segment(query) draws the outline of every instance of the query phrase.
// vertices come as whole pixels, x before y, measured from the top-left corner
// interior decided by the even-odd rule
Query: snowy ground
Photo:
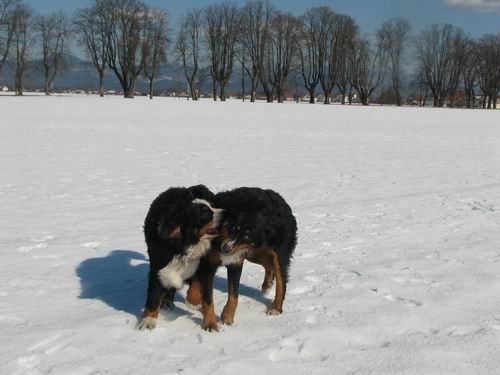
[[[500,362],[500,112],[373,107],[369,108],[315,105],[193,102],[164,99],[134,99],[79,97],[0,97],[0,374],[411,374],[498,375]],[[167,187],[204,183],[215,191],[241,186],[260,186],[277,190],[290,202],[299,222],[299,239],[283,316],[269,317],[263,314],[272,297],[259,294],[263,273],[259,266],[245,265],[236,324],[215,334],[200,329],[201,314],[184,305],[185,288],[178,294],[175,313],[162,313],[158,329],[141,333],[134,328],[144,304],[148,266],[141,226],[151,201]],[[219,314],[225,301],[225,274],[221,268],[216,281],[216,309]]]

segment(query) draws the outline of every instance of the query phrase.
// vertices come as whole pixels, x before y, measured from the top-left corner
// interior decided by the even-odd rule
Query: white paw
[[[272,308],[268,309],[270,310],[267,310],[266,314],[269,315],[281,315],[282,313],[282,312],[276,309]]]
[[[157,324],[157,320],[156,318],[148,317],[144,317],[138,324],[136,328],[140,330],[142,330],[146,329],[151,330],[155,328]]]

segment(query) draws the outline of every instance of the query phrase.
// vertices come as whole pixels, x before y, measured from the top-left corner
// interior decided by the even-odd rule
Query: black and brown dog
[[[212,207],[211,202],[214,196],[204,185],[200,185],[187,188],[171,188],[159,195],[152,203],[144,222],[144,231],[150,262],[149,280],[146,303],[143,318],[136,328],[143,329],[153,329],[157,323],[160,307],[174,308],[173,302],[176,290],[180,289],[185,281],[189,280],[195,274],[201,258],[210,250],[211,242],[217,235],[216,228],[219,224],[221,211]]]
[[[244,187],[229,191],[220,193],[215,196],[213,200],[215,207],[223,209],[222,227],[219,229],[220,235],[214,242],[211,251],[201,260],[200,265],[188,292],[187,301],[194,305],[202,304],[203,328],[210,331],[217,330],[217,321],[214,310],[213,297],[213,282],[216,271],[219,266],[226,266],[228,283],[228,299],[221,316],[222,322],[229,325],[233,323],[238,300],[239,285],[244,259],[262,265],[265,270],[265,277],[262,286],[262,290],[265,294],[273,285],[273,280],[276,280],[276,293],[273,303],[267,310],[267,315],[277,315],[282,313],[283,302],[285,297],[290,263],[297,240],[297,224],[290,207],[279,194],[271,190]]]

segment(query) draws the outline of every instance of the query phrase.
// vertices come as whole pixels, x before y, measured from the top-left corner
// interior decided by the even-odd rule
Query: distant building
[[[5,93],[9,91],[9,90],[7,86],[3,86],[1,90],[1,91]]]

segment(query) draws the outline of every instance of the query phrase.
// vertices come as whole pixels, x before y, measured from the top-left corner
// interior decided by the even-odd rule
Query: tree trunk
[[[134,92],[133,87],[125,87],[124,90],[124,98],[129,99],[133,99],[134,97]]]
[[[99,73],[99,93],[100,97],[104,97],[104,75],[103,73]]]
[[[151,78],[149,84],[149,98],[152,99],[153,99],[154,95],[153,88],[154,84],[154,80],[155,79]]]
[[[341,91],[342,98],[341,99],[341,104],[344,105],[346,104],[345,95],[346,97],[346,89],[344,86]]]
[[[256,88],[258,83],[257,79],[252,79],[251,86],[251,95],[250,100],[252,103],[255,102],[256,98]]]
[[[226,101],[225,85],[226,84],[221,82],[220,85],[220,100],[224,102]]]
[[[280,89],[277,90],[277,95],[278,103],[283,103],[284,101],[284,94],[282,90]]]
[[[50,83],[47,78],[45,81],[44,88],[45,95],[48,96],[50,95]]]
[[[193,101],[197,101],[198,99],[197,93],[195,89],[193,84],[191,83],[189,84],[191,97]]]
[[[324,96],[325,96],[324,100],[324,104],[330,104],[330,93],[326,92],[324,92]]]
[[[213,100],[216,101],[217,101],[216,84],[215,79],[212,79],[212,90]]]
[[[23,94],[23,78],[22,73],[18,72],[16,73],[15,82],[15,86],[16,96],[22,96]]]
[[[309,103],[311,104],[315,104],[315,90],[314,88],[310,88],[309,91]]]
[[[242,68],[241,72],[242,78],[242,101],[245,102],[245,75],[244,66],[242,63]]]

